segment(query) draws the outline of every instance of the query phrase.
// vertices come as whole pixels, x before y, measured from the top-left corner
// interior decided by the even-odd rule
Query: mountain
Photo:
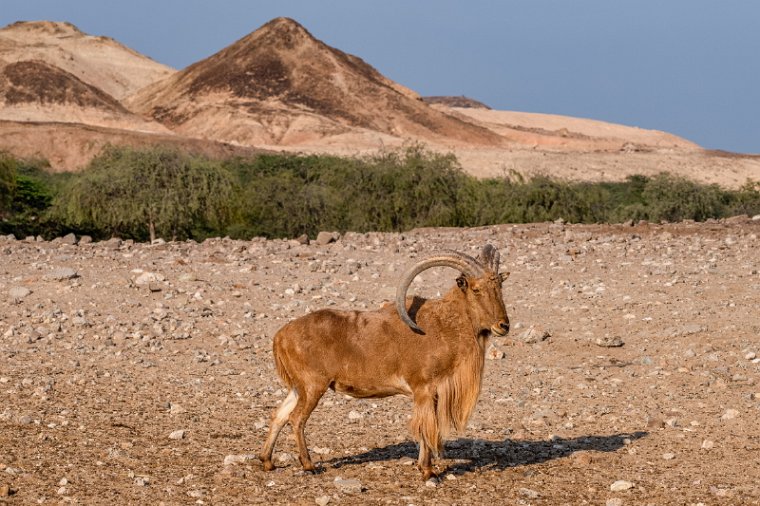
[[[47,121],[77,123],[123,129],[132,129],[170,133],[167,129],[159,124],[147,120],[129,111],[117,100],[100,89],[83,81],[69,72],[39,60],[30,60],[4,64],[0,63],[0,119],[11,121],[40,122]]]
[[[105,92],[115,98],[119,99],[175,72],[172,68],[158,63],[107,37],[87,35],[71,24],[64,22],[36,21],[34,22],[17,22],[0,29],[0,60],[9,63],[32,60],[41,61],[72,74],[84,82]]]
[[[136,146],[167,144],[214,156],[251,153],[251,150],[176,135],[160,123],[147,119],[128,110],[119,99],[125,95],[176,72],[108,38],[86,35],[69,23],[40,21],[15,23],[0,30],[0,148],[23,158],[40,158],[48,160],[53,170],[74,170],[82,167],[108,144]]]
[[[208,58],[177,72],[111,39],[84,34],[71,24],[45,21],[15,23],[0,30],[0,149],[21,157],[47,159],[53,170],[79,170],[107,144],[133,146],[166,144],[214,157],[248,154],[268,150],[356,156],[401,146],[410,141],[422,143],[433,150],[454,153],[465,171],[478,177],[497,177],[516,171],[527,176],[540,173],[571,180],[621,180],[632,174],[651,175],[667,171],[704,182],[736,187],[751,179],[760,181],[760,157],[709,151],[673,134],[593,120],[546,114],[494,110],[468,97],[424,97],[384,76],[366,62],[317,40],[303,27],[291,19],[277,18]]]
[[[387,137],[410,138],[455,145],[501,146],[504,139],[486,128],[430,108],[412,91],[388,79],[361,59],[331,47],[316,39],[301,25],[289,18],[276,18],[252,33],[213,55],[164,80],[147,87],[125,101],[129,108],[152,118],[183,134],[250,145],[289,145],[322,142],[348,135],[363,147],[380,146]],[[358,140],[364,134],[365,142]]]

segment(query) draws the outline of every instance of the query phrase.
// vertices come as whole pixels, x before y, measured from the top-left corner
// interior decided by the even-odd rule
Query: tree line
[[[621,182],[570,182],[542,175],[525,178],[513,171],[499,178],[479,179],[465,174],[454,155],[434,153],[417,144],[359,159],[324,155],[262,154],[248,158],[212,159],[162,147],[142,148],[108,147],[81,172],[57,174],[47,172],[43,161],[22,161],[0,152],[0,234],[54,236],[70,232],[90,235],[97,239],[115,236],[143,241],[159,237],[179,240],[223,236],[235,238],[315,236],[320,230],[355,231],[402,231],[425,226],[473,227],[503,223],[519,223],[563,220],[573,223],[610,223],[638,220],[658,221],[704,220],[743,214],[760,214],[760,183],[748,182],[737,191],[706,185],[665,173],[651,177],[634,175]]]

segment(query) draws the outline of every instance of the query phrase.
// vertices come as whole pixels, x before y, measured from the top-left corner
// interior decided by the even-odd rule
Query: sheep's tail
[[[273,340],[273,352],[276,368],[278,375],[284,383],[287,388],[292,388],[292,378],[290,374],[289,374],[281,356],[278,352],[278,348],[277,344],[278,340],[279,332],[275,336]]]

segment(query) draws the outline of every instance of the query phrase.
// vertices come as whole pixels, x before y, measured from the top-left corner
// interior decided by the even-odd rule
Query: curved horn
[[[453,251],[448,251],[431,256],[420,261],[409,269],[403,277],[398,286],[396,292],[396,306],[399,315],[404,322],[415,331],[423,332],[411,318],[408,313],[406,307],[406,294],[411,283],[416,276],[423,271],[431,268],[441,266],[454,268],[471,277],[479,277],[484,275],[485,271],[482,264],[475,259],[465,254]]]

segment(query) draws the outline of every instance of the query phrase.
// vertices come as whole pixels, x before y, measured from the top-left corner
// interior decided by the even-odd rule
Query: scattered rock
[[[175,415],[186,413],[186,409],[180,405],[175,403],[169,403],[169,410],[170,414]]]
[[[739,411],[735,409],[727,409],[723,414],[721,417],[721,420],[731,420],[737,418],[739,415]]]
[[[519,335],[517,339],[527,344],[534,344],[538,343],[547,339],[551,336],[550,332],[539,326],[532,325]]]
[[[603,336],[605,337],[600,337],[595,340],[595,345],[602,347],[623,347],[624,343],[621,337],[615,336],[614,337],[608,336]]]
[[[573,462],[577,465],[583,467],[590,465],[594,461],[592,454],[588,452],[584,451],[575,452],[572,457]]]
[[[0,484],[22,487],[23,499],[68,500],[108,497],[110,487],[122,496],[167,496],[167,502],[236,502],[214,476],[247,484],[252,498],[282,493],[296,481],[305,486],[292,500],[314,504],[395,502],[420,504],[452,501],[473,487],[472,502],[499,502],[500,473],[457,473],[474,462],[506,461],[521,478],[511,492],[516,502],[555,504],[575,495],[597,504],[637,504],[641,468],[649,469],[667,483],[675,483],[697,463],[704,467],[719,466],[727,480],[717,481],[699,475],[682,481],[688,499],[707,501],[711,484],[733,493],[731,504],[752,501],[748,485],[729,478],[742,475],[755,447],[743,430],[760,408],[757,325],[751,308],[757,306],[757,229],[755,222],[725,232],[720,224],[678,224],[635,229],[590,224],[591,238],[572,237],[579,252],[571,265],[559,262],[565,231],[543,224],[488,229],[345,236],[330,246],[304,246],[297,241],[212,239],[201,245],[184,240],[155,246],[121,240],[77,246],[0,241],[0,422],[26,435],[0,448]],[[493,338],[486,351],[489,361],[475,418],[466,435],[446,441],[449,472],[441,482],[414,483],[416,457],[407,430],[413,411],[405,398],[353,400],[329,391],[311,420],[307,438],[316,461],[325,463],[325,474],[302,477],[288,427],[278,441],[275,472],[264,475],[256,455],[227,455],[226,451],[250,451],[266,433],[270,413],[288,393],[277,380],[271,340],[283,323],[325,305],[341,309],[375,308],[392,299],[398,279],[408,265],[439,247],[474,253],[484,238],[509,251],[501,260],[515,274],[505,285],[504,298],[515,321],[511,338]],[[212,455],[192,463],[196,478],[189,483],[176,481],[184,474],[154,467],[172,453]],[[144,457],[151,436],[133,425],[156,408],[163,419],[157,459]],[[426,273],[413,292],[433,298],[454,286],[452,272]],[[33,447],[45,448],[51,458],[81,464],[39,476],[30,465],[40,452]],[[109,481],[107,470],[114,465],[156,478],[147,489],[137,489],[134,476]],[[345,478],[374,475],[370,487],[353,486],[350,496],[328,482],[342,471]],[[46,274],[61,265],[80,270],[82,281],[41,282]],[[629,491],[609,492],[613,475],[637,481]],[[226,430],[207,426],[210,405],[220,408]],[[135,279],[148,271],[167,277],[135,289]],[[66,444],[66,433],[88,434],[81,449]],[[616,436],[630,430],[646,431],[641,444]],[[558,473],[537,473],[530,462],[552,462]],[[679,491],[647,489],[646,497],[676,496]],[[626,341],[623,348],[607,349],[618,336]],[[376,487],[376,478],[388,477],[389,487]],[[30,477],[39,482],[39,492],[27,488]],[[666,227],[675,233],[666,241],[659,235]],[[120,422],[99,431],[97,425],[110,420]],[[549,322],[554,336],[542,345]],[[392,487],[409,498],[385,495]],[[604,479],[614,455],[614,474]],[[598,483],[584,483],[582,476],[594,476]],[[63,471],[75,484],[60,482]],[[26,295],[17,305],[11,295]],[[92,395],[72,397],[79,390]]]
[[[75,235],[74,233],[70,233],[59,239],[62,244],[75,245],[77,244],[77,240]]]
[[[518,492],[520,495],[529,499],[536,499],[541,496],[540,495],[537,491],[531,489],[525,488],[520,488],[519,487]]]
[[[80,277],[77,271],[71,268],[64,267],[55,269],[44,276],[45,279],[55,281],[63,281]]]
[[[323,231],[318,233],[315,243],[318,245],[326,245],[335,242],[340,238],[340,234],[337,232],[329,232]]]
[[[138,274],[134,280],[135,284],[140,286],[154,284],[163,281],[164,277],[161,275],[153,272],[149,272],[145,271]]]
[[[634,485],[632,482],[624,480],[617,480],[610,485],[610,491],[616,492],[628,490],[634,487]]]
[[[406,456],[402,457],[398,460],[398,461],[400,465],[405,466],[410,466],[416,464],[416,459]]]
[[[335,486],[341,493],[348,494],[358,494],[362,492],[362,486],[361,482],[357,479],[344,479],[337,477],[334,481]]]
[[[169,438],[170,439],[175,440],[179,440],[184,439],[184,438],[186,434],[186,430],[182,429],[178,430],[176,430],[170,433]]]
[[[491,343],[486,353],[486,358],[490,360],[500,360],[505,358],[505,352],[496,347],[493,343]]]
[[[11,287],[8,292],[9,297],[14,300],[19,301],[31,294],[32,292],[31,290],[25,287]]]
[[[119,238],[112,238],[104,242],[105,246],[109,249],[114,250],[119,250],[122,245],[123,241]]]
[[[257,460],[257,456],[252,454],[244,454],[236,455],[232,454],[228,455],[224,458],[223,465],[226,466],[233,465],[242,464],[248,461]]]
[[[286,452],[277,452],[274,457],[274,462],[280,466],[287,466],[293,463],[295,459],[290,453]]]
[[[686,336],[699,333],[706,331],[706,329],[704,326],[696,324],[687,324],[677,327],[673,327],[666,329],[663,333],[666,337],[673,338]]]

